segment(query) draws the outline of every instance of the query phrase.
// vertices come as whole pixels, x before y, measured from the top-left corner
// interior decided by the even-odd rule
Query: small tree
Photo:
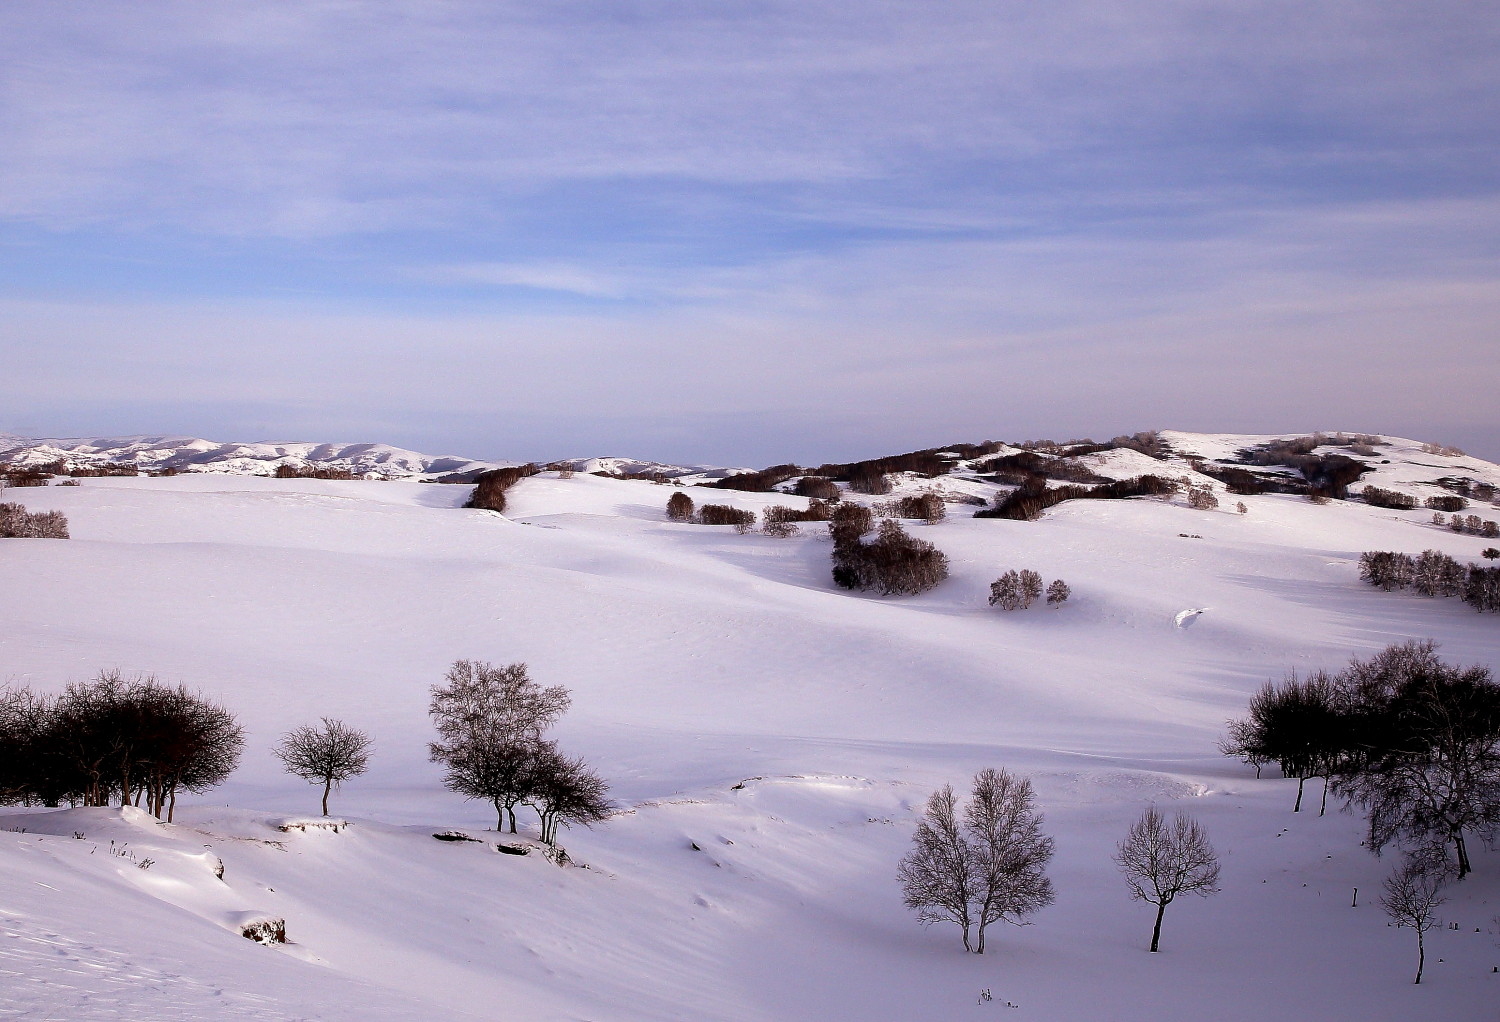
[[[1383,881],[1384,892],[1381,903],[1386,912],[1396,923],[1398,927],[1409,926],[1417,931],[1419,958],[1414,984],[1420,984],[1425,962],[1425,933],[1440,925],[1433,912],[1445,899],[1439,895],[1450,876],[1442,851],[1421,850],[1405,857],[1402,865]]]
[[[1034,602],[1042,597],[1043,593],[1042,579],[1038,572],[1028,569],[1024,569],[1019,573],[1019,577],[1022,599],[1021,609],[1028,609]]]
[[[1166,906],[1183,894],[1208,896],[1218,892],[1219,864],[1214,850],[1200,824],[1181,812],[1176,813],[1170,827],[1154,805],[1147,809],[1118,846],[1115,860],[1129,887],[1132,899],[1155,903],[1157,910],[1150,949],[1153,953],[1158,951],[1161,925]]]
[[[797,534],[799,530],[798,524],[800,513],[789,507],[774,505],[764,509],[762,513],[762,530],[766,535],[778,538],[786,538]]]
[[[340,720],[324,717],[319,727],[301,726],[285,734],[273,751],[289,773],[312,783],[323,782],[322,815],[327,817],[329,792],[351,778],[362,774],[367,770],[372,741],[365,732],[348,726]]]
[[[1481,556],[1487,559],[1492,560],[1500,558],[1500,549],[1493,547],[1489,547],[1481,552]]]
[[[607,817],[613,809],[607,798],[608,786],[581,758],[564,756],[553,743],[544,742],[534,750],[531,759],[531,773],[524,800],[538,813],[542,841],[555,847],[558,826],[578,823],[588,826]]]
[[[1034,797],[1030,781],[1001,770],[985,769],[975,776],[973,795],[959,823],[957,800],[950,784],[931,795],[913,838],[913,845],[896,869],[906,906],[915,911],[923,925],[951,921],[960,927],[965,951],[983,954],[987,926],[998,919],[1024,926],[1027,917],[1054,900],[1053,888],[1044,870],[1053,853],[1053,840],[1040,833],[1042,818],[1034,809]]]
[[[1055,608],[1060,606],[1067,601],[1071,594],[1070,588],[1064,580],[1056,579],[1049,586],[1047,590],[1047,603]]]
[[[1249,508],[1242,502],[1237,502],[1236,507],[1237,512],[1242,515],[1247,514]]]
[[[666,504],[666,512],[669,519],[674,521],[683,522],[690,521],[694,513],[694,502],[685,492],[674,492]]]

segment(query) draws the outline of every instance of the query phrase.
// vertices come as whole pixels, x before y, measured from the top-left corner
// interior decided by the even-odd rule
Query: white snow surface
[[[949,554],[952,578],[910,600],[851,595],[831,586],[828,541],[810,525],[790,540],[665,521],[669,485],[547,472],[516,484],[505,516],[459,508],[468,487],[193,474],[164,478],[84,478],[79,486],[6,490],[5,499],[67,514],[73,540],[0,540],[0,681],[52,690],[113,666],[200,688],[238,712],[249,737],[242,767],[224,788],[181,804],[171,826],[132,809],[0,809],[0,1017],[43,1019],[451,1019],[760,1020],[1009,1018],[1051,1020],[1484,1018],[1500,994],[1500,855],[1486,850],[1440,912],[1459,927],[1430,932],[1424,983],[1414,987],[1415,937],[1388,925],[1376,899],[1393,859],[1361,849],[1362,820],[1340,811],[1291,813],[1295,781],[1262,779],[1214,750],[1224,725],[1263,681],[1367,655],[1396,640],[1433,637],[1449,659],[1500,667],[1500,620],[1459,603],[1370,590],[1356,578],[1360,551],[1441,549],[1469,561],[1489,542],[1431,526],[1430,515],[1279,495],[1243,496],[1249,512],[1189,510],[1181,500],[1069,501],[1032,523],[970,518],[960,506],[939,526],[908,525]],[[567,684],[575,702],[554,736],[605,774],[621,810],[606,823],[562,835],[575,866],[497,852],[492,810],[446,792],[426,755],[428,690],[457,658],[527,663],[538,682]],[[893,873],[928,793],[991,765],[1031,775],[1058,853],[1050,869],[1058,900],[1022,929],[995,924],[985,956],[965,955],[954,927],[921,928],[903,907]],[[1150,803],[1192,811],[1223,858],[1222,894],[1169,907],[1159,955],[1146,952],[1154,910],[1130,899],[1109,857],[1129,823]],[[373,769],[333,796],[340,829],[306,827],[321,791],[283,775],[268,749],[282,731],[335,715],[374,734]],[[1002,613],[987,606],[988,584],[1007,568],[1032,568],[1073,588],[1065,607]],[[1496,466],[1393,446],[1381,471],[1412,486],[1452,473],[1500,481]],[[686,487],[693,499],[757,509],[798,498]],[[291,944],[265,947],[238,935],[246,921],[283,918]],[[1198,438],[1202,455],[1231,454],[1244,438]],[[455,829],[479,841],[435,841]]]

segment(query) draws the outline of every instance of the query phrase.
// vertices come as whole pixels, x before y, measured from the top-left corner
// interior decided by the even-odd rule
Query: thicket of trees
[[[829,525],[834,544],[832,555],[834,582],[845,589],[875,590],[887,595],[916,595],[934,588],[948,577],[948,557],[930,543],[910,536],[895,519],[886,519],[881,522],[876,538],[868,543],[861,538],[874,518],[868,509],[852,504],[839,504]]]
[[[1500,833],[1500,689],[1484,666],[1462,667],[1441,661],[1431,640],[1392,645],[1367,660],[1356,659],[1336,674],[1321,673],[1266,686],[1252,699],[1247,717],[1231,722],[1221,750],[1253,764],[1276,763],[1287,776],[1300,778],[1295,812],[1301,808],[1302,780],[1317,776],[1350,806],[1362,808],[1367,818],[1367,845],[1377,854],[1390,843],[1452,850],[1459,879],[1472,870],[1467,844],[1475,834],[1488,841]]]
[[[1500,567],[1486,567],[1474,564],[1460,565],[1454,558],[1436,550],[1428,550],[1415,557],[1404,553],[1389,551],[1366,551],[1360,558],[1360,576],[1362,581],[1387,591],[1410,588],[1426,597],[1459,597],[1479,613],[1490,612],[1500,613]]]
[[[0,803],[51,806],[64,804],[89,806],[134,805],[171,821],[179,791],[205,792],[221,784],[237,766],[244,744],[243,732],[232,713],[217,703],[182,686],[169,686],[150,676],[127,679],[117,670],[101,672],[93,682],[69,684],[59,696],[41,694],[24,687],[6,689],[0,696]]]
[[[1044,592],[1041,576],[1033,570],[1025,569],[1019,571],[1010,570],[992,583],[989,601],[990,606],[999,606],[1002,610],[1009,611],[1028,609],[1033,603],[1042,598]],[[1047,605],[1058,607],[1070,597],[1072,591],[1065,581],[1057,578],[1045,589]]]
[[[511,834],[516,832],[516,806],[527,805],[537,813],[543,842],[555,846],[558,826],[575,823],[587,825],[605,818],[611,810],[605,782],[581,759],[568,756],[542,735],[568,708],[572,699],[564,685],[542,687],[530,678],[524,662],[498,667],[483,662],[459,660],[446,673],[445,684],[432,687],[429,713],[439,738],[429,745],[430,759],[443,765],[445,786],[467,798],[489,801],[497,812],[497,831],[508,821]]]
[[[691,521],[695,508],[692,498],[683,492],[679,491],[674,493],[667,501],[666,512],[669,519],[674,521],[685,522]]]
[[[1031,780],[1001,770],[983,769],[975,777],[969,800],[962,808],[950,784],[930,796],[913,838],[913,846],[898,864],[897,873],[905,903],[924,925],[952,922],[960,928],[964,950],[983,955],[987,927],[998,920],[1024,926],[1028,917],[1054,901],[1053,887],[1044,870],[1054,851],[1053,840],[1041,833],[1042,815],[1036,811]]]
[[[0,538],[26,538],[69,539],[68,521],[61,511],[28,512],[22,504],[0,502]]]
[[[1408,494],[1367,484],[1360,492],[1361,499],[1367,504],[1373,506],[1399,510],[1412,510],[1418,506],[1417,498]]]
[[[729,505],[705,504],[697,511],[697,520],[703,525],[731,525],[741,534],[748,533],[756,525],[756,514],[752,511],[735,508]]]

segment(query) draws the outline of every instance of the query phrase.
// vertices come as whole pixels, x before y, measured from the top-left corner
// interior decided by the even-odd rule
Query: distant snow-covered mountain
[[[195,437],[165,435],[93,438],[32,439],[0,434],[0,463],[22,466],[41,466],[61,461],[70,468],[92,468],[133,464],[144,472],[187,471],[250,475],[273,475],[280,466],[341,470],[369,478],[405,478],[477,472],[516,462],[490,462],[455,456],[432,456],[379,443],[223,443]]]

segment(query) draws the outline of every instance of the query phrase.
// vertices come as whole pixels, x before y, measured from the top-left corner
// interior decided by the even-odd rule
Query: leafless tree
[[[1056,579],[1049,586],[1047,590],[1047,602],[1050,606],[1059,607],[1068,600],[1071,594],[1071,589],[1063,579]]]
[[[999,605],[1002,610],[1010,611],[1021,608],[1023,597],[1022,588],[1019,573],[1011,569],[992,583],[989,601],[990,606]]]
[[[541,840],[550,845],[556,845],[558,825],[582,824],[586,826],[606,818],[613,809],[607,798],[608,786],[581,758],[564,756],[553,743],[542,743],[536,750],[532,760],[532,774],[524,801],[537,812],[541,827]]]
[[[328,816],[328,802],[330,791],[349,779],[364,773],[367,769],[372,742],[365,732],[351,727],[340,720],[323,717],[319,727],[301,726],[283,735],[273,752],[291,774],[307,781],[323,783],[322,816]]]
[[[799,529],[797,524],[801,517],[801,513],[789,507],[774,505],[765,508],[762,513],[762,530],[766,535],[778,538],[786,538],[797,534]]]
[[[1028,609],[1034,601],[1042,597],[1043,593],[1042,577],[1036,572],[1029,569],[1024,569],[1019,574],[1022,598],[1021,609]]]
[[[1133,899],[1156,904],[1157,911],[1150,949],[1153,953],[1158,951],[1160,931],[1165,908],[1181,895],[1209,896],[1217,892],[1220,869],[1216,854],[1204,830],[1188,815],[1178,811],[1169,825],[1155,806],[1150,806],[1131,828],[1117,849],[1115,860],[1129,887]]]
[[[1016,925],[1055,899],[1045,868],[1053,853],[1053,840],[1040,833],[1042,818],[1035,810],[1031,782],[1002,770],[986,769],[976,775],[972,795],[959,822],[957,799],[950,785],[931,795],[913,838],[913,846],[897,867],[897,876],[903,890],[904,903],[915,912],[922,923],[951,922],[959,926],[966,951],[983,954],[987,925],[1000,919]]]
[[[1398,927],[1410,926],[1417,932],[1419,959],[1414,984],[1420,983],[1425,963],[1425,933],[1439,925],[1433,911],[1446,900],[1439,893],[1451,877],[1442,850],[1423,849],[1404,857],[1403,863],[1383,882],[1384,892],[1380,903]]]

